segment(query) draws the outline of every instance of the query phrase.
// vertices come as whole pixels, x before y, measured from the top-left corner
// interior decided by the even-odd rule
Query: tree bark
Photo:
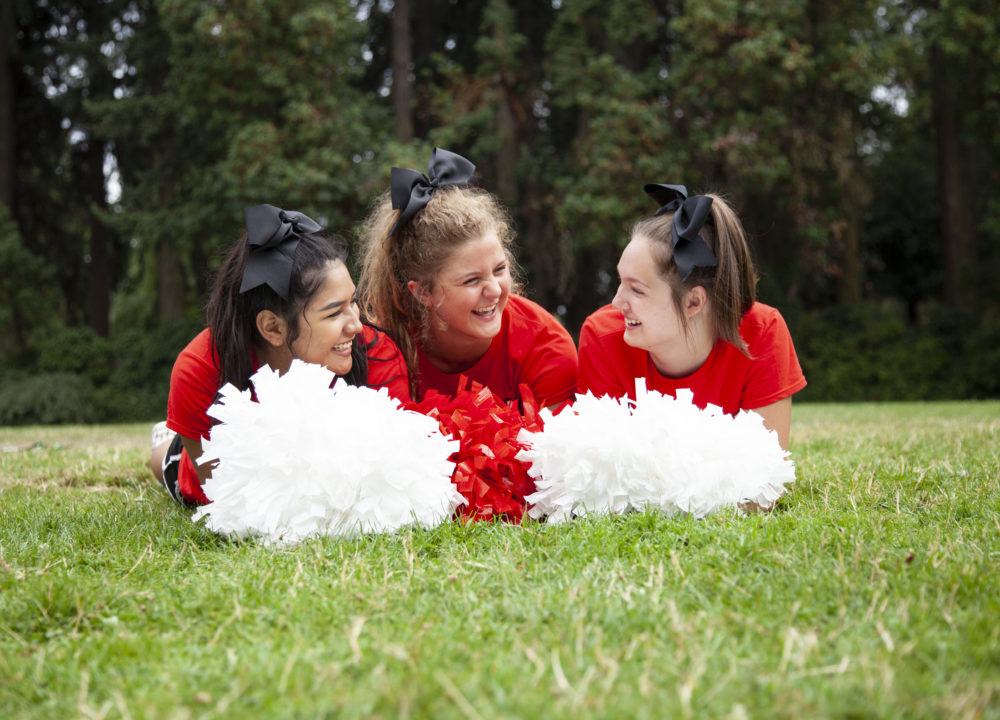
[[[101,219],[97,212],[90,210],[89,282],[88,295],[89,322],[92,329],[102,337],[108,337],[110,328],[109,322],[111,289],[111,234],[109,229]],[[91,206],[102,209],[106,208],[106,195],[103,168],[105,146],[91,137],[87,154],[88,192]]]
[[[951,307],[966,307],[970,302],[970,289],[963,276],[973,262],[972,228],[973,223],[965,201],[966,195],[960,163],[960,145],[951,72],[945,55],[936,44],[931,50],[932,113],[936,136],[939,194],[942,200],[941,237],[943,245],[944,302]]]
[[[183,320],[185,313],[185,285],[182,265],[175,249],[167,241],[161,241],[157,249],[156,277],[157,283],[157,305],[158,317],[161,324],[176,322]]]
[[[0,203],[6,205],[12,216],[16,218],[16,125],[15,121],[16,105],[14,72],[10,42],[14,34],[14,25],[12,4],[4,3],[0,10]]]
[[[408,142],[413,139],[414,133],[412,111],[412,86],[410,80],[410,68],[412,61],[409,0],[395,0],[392,15],[392,56],[393,78],[392,89],[394,106],[396,139],[402,142]]]

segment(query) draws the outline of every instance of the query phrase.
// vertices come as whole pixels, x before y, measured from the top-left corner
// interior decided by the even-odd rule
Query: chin
[[[478,328],[479,332],[477,334],[485,338],[494,338],[500,331],[502,327],[501,315],[498,311],[496,319],[489,325]]]
[[[353,361],[344,362],[341,358],[338,362],[332,363],[327,363],[326,367],[337,375],[340,376],[345,375],[350,372],[353,366]]]
[[[641,342],[639,338],[635,337],[635,333],[633,330],[631,334],[628,330],[623,336],[623,341],[628,345],[640,349],[647,349],[643,343]]]

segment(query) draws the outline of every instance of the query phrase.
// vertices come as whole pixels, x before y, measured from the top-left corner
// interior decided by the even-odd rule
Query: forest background
[[[721,191],[735,204],[752,236],[761,275],[759,298],[779,308],[788,321],[809,383],[802,400],[898,400],[1000,397],[1000,30],[995,0],[700,0],[90,0],[11,0],[0,5],[0,364],[0,424],[139,420],[163,417],[171,362],[203,324],[202,306],[222,249],[240,236],[243,206],[265,202],[308,213],[348,240],[395,165],[423,169],[435,144],[473,159],[483,184],[512,208],[528,295],[558,315],[575,336],[585,316],[610,299],[616,286],[615,265],[631,222],[656,209],[641,187],[646,182],[684,183],[694,192]]]

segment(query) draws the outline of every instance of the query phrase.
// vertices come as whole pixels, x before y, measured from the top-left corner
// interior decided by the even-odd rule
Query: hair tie
[[[431,154],[426,175],[412,169],[392,167],[390,179],[390,190],[393,209],[402,211],[389,233],[390,237],[400,227],[406,223],[420,210],[425,207],[439,186],[466,183],[472,178],[476,166],[465,158],[455,153],[435,147]]]
[[[249,253],[239,292],[243,293],[265,284],[272,288],[282,299],[287,300],[290,280],[294,261],[294,254],[301,237],[319,231],[323,228],[311,218],[300,212],[283,210],[271,205],[264,204],[244,208]]]
[[[686,281],[695,267],[715,267],[719,263],[709,244],[698,234],[704,225],[711,222],[711,210],[713,199],[703,195],[687,196],[686,186],[649,183],[644,186],[644,191],[661,205],[654,216],[670,213],[674,214],[671,227],[673,254],[682,281]]]

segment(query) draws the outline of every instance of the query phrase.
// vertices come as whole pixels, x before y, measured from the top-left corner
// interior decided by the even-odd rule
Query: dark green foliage
[[[96,394],[93,384],[84,376],[69,372],[59,372],[32,374],[16,371],[0,374],[0,425],[59,424],[95,422],[102,415],[96,404]]]
[[[150,331],[136,330],[127,331],[114,341],[115,361],[115,370],[105,389],[109,417],[117,421],[145,419],[152,420],[164,418],[171,370],[177,355],[202,328],[201,322],[182,322],[165,325]]]
[[[162,326],[152,331],[130,330],[113,340],[104,340],[88,329],[58,327],[46,333],[35,366],[41,371],[13,370],[0,374],[0,425],[53,424],[162,419],[165,415],[170,373],[176,356],[200,329],[200,325],[193,323],[176,323]]]
[[[1000,390],[996,369],[1000,366],[1000,324],[988,318],[983,320],[937,305],[923,307],[915,324],[907,324],[903,310],[897,305],[889,303],[847,307],[835,307],[790,318],[790,325],[799,357],[809,384],[795,400],[849,401],[930,400],[959,397],[978,398],[995,397]]]
[[[43,372],[52,372],[73,373],[89,379],[95,386],[107,382],[112,368],[112,347],[108,340],[99,336],[88,327],[67,327],[58,325],[44,333],[38,344],[38,355],[37,368]]]
[[[410,0],[412,142],[394,136],[393,4],[342,0],[263,0],[209,3],[198,0],[49,0],[43,3],[15,0],[3,13],[15,102],[7,110],[16,125],[15,202],[0,211],[0,360],[39,372],[73,372],[92,382],[102,414],[112,418],[160,415],[172,353],[198,328],[146,330],[198,315],[220,253],[240,234],[243,205],[268,202],[305,211],[348,239],[375,194],[386,188],[390,165],[421,167],[432,144],[449,147],[474,159],[481,182],[512,208],[528,295],[559,315],[572,332],[615,291],[615,264],[631,223],[655,208],[640,189],[645,181],[683,182],[695,191],[720,191],[734,202],[753,240],[764,300],[788,314],[810,378],[805,398],[974,397],[998,394],[994,373],[1000,294],[1000,135],[997,131],[999,32],[992,3],[970,0],[939,3],[716,1],[711,3],[605,0],[541,3],[522,0]],[[953,115],[962,188],[952,188],[939,174],[939,120]],[[950,264],[945,219],[957,193],[965,207],[963,262]],[[950,105],[931,90],[936,70],[946,65],[953,81]],[[106,198],[102,164],[113,158],[122,195]],[[925,310],[943,299],[971,314],[953,317]],[[960,303],[947,294],[957,281],[967,290]]]

